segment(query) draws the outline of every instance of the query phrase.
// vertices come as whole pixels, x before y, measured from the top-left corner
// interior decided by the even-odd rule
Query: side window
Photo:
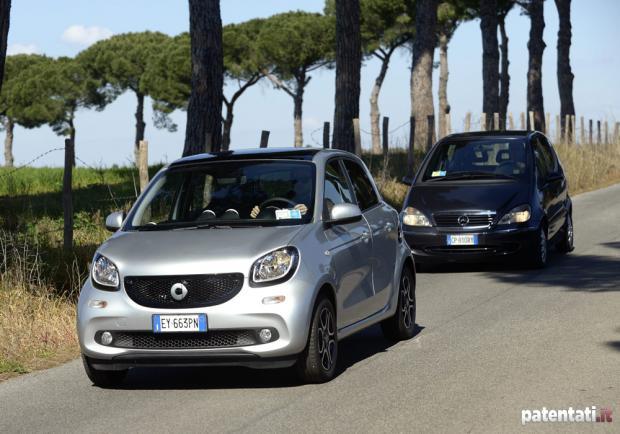
[[[332,160],[326,164],[325,173],[324,194],[323,205],[323,215],[325,219],[328,219],[331,210],[334,205],[344,203],[354,203],[352,192],[351,192],[345,176],[337,160]]]
[[[539,184],[544,182],[544,181],[552,170],[552,161],[549,153],[543,146],[538,138],[537,138],[532,142]]]
[[[557,172],[559,168],[558,167],[558,163],[557,158],[548,141],[546,138],[540,137],[539,140],[542,146],[542,150],[546,157],[545,157],[549,164],[548,168],[550,172]]]
[[[361,166],[357,163],[346,159],[344,162],[354,188],[355,194],[360,208],[363,212],[376,204],[380,201],[379,200],[374,190],[372,183]]]

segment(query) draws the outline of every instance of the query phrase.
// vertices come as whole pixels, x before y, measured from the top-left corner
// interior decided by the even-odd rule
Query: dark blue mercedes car
[[[542,133],[534,131],[498,131],[455,134],[443,138],[430,150],[413,179],[401,213],[403,233],[413,252],[417,263],[459,262],[464,261],[485,262],[489,260],[509,257],[524,261],[535,267],[546,266],[550,246],[555,245],[560,252],[570,252],[573,248],[572,205],[563,168],[550,142]]]

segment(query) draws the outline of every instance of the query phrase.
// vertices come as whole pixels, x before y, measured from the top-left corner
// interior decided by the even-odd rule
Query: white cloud
[[[24,44],[17,43],[11,44],[7,47],[7,55],[28,54],[36,54],[40,53],[40,49],[34,44]]]
[[[87,27],[83,25],[71,25],[62,33],[62,40],[69,43],[84,46],[88,46],[100,40],[108,38],[114,33],[110,29],[98,26],[93,26]]]

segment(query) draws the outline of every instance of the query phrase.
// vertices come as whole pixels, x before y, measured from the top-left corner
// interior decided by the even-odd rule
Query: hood
[[[98,252],[113,261],[118,268],[122,278],[128,276],[213,274],[224,273],[241,272],[247,277],[255,260],[272,250],[289,245],[295,235],[301,231],[304,225],[285,226],[242,228],[225,228],[130,232],[118,232],[101,246]]]
[[[527,183],[506,181],[492,182],[463,182],[414,184],[408,196],[406,206],[412,206],[429,213],[457,211],[493,211],[499,213],[507,212],[509,208],[528,202],[528,190]]]

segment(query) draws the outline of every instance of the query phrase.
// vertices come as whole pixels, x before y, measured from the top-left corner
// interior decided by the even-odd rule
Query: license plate
[[[176,314],[174,315],[153,315],[152,317],[153,333],[178,332],[207,332],[207,319],[206,314]]]
[[[447,245],[452,246],[452,245],[456,246],[461,245],[478,245],[478,235],[474,234],[460,234],[456,235],[447,235]]]

